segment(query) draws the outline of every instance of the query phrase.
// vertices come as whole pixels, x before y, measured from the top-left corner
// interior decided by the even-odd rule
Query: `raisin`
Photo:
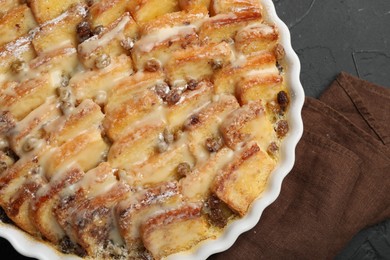
[[[275,130],[277,134],[278,138],[286,136],[286,134],[287,134],[289,130],[289,126],[287,121],[286,120],[282,120],[277,123],[277,126]]]
[[[22,148],[24,152],[29,152],[35,149],[38,143],[38,139],[34,137],[30,137],[24,142],[26,143],[24,143]]]
[[[38,166],[35,167],[30,170],[29,173],[33,175],[42,174],[43,174],[43,167],[42,167],[38,165]]]
[[[77,35],[79,43],[81,43],[90,38],[93,34],[91,30],[90,24],[86,21],[83,21],[78,24],[76,29],[77,33]]]
[[[277,101],[281,109],[284,110],[286,109],[289,103],[289,99],[287,93],[284,91],[280,91],[277,95]]]
[[[125,50],[129,51],[133,49],[135,43],[133,39],[129,37],[126,37],[126,38],[122,40],[120,44],[121,44],[121,45]]]
[[[277,44],[275,48],[275,56],[277,60],[279,60],[283,59],[285,55],[285,51],[283,46],[281,44]]]
[[[61,78],[61,84],[60,82],[61,87],[67,87],[69,84],[69,80],[70,82],[69,76],[65,75],[62,75]]]
[[[59,97],[61,101],[69,101],[71,98],[71,92],[69,88],[63,87],[58,87],[57,90],[57,94]]]
[[[76,221],[76,225],[78,229],[84,229],[89,222],[90,224],[90,220],[89,220],[85,218],[81,218]]]
[[[110,56],[104,53],[100,55],[96,58],[95,63],[96,68],[101,69],[102,69],[110,65],[111,61],[111,60]]]
[[[197,88],[198,84],[198,82],[196,80],[192,79],[190,80],[189,80],[187,85],[187,89],[191,90],[195,90]]]
[[[68,236],[66,236],[62,238],[59,242],[60,251],[64,253],[68,254],[72,252],[72,249],[74,245]]]
[[[60,251],[66,254],[75,254],[81,257],[86,256],[86,251],[77,244],[76,244],[70,240],[71,239],[67,236],[64,236],[59,242],[59,247]]]
[[[171,90],[169,94],[167,95],[166,100],[169,105],[173,105],[177,103],[177,101],[178,103],[181,97],[180,91],[178,90]]]
[[[188,35],[184,37],[186,38],[184,39],[185,41],[181,43],[181,48],[184,49],[185,49],[189,46],[193,45],[194,43],[192,38]]]
[[[160,137],[157,144],[157,149],[159,153],[162,153],[168,150],[168,144],[165,142],[163,136],[162,138]]]
[[[160,154],[161,153],[162,153],[168,150],[168,144],[164,142],[159,142],[157,147]]]
[[[278,62],[276,62],[276,66],[279,72],[279,74],[283,73],[283,69],[284,70],[282,65]]]
[[[222,68],[223,67],[223,63],[222,60],[214,60],[212,61],[211,62],[211,66],[213,70],[218,70]]]
[[[222,228],[226,226],[230,217],[234,214],[227,205],[216,196],[215,195],[211,195],[207,200],[204,206],[206,209],[204,210],[208,216],[211,224],[220,228]]]
[[[163,133],[164,141],[168,144],[172,144],[174,140],[174,135],[166,128],[165,128]]]
[[[86,3],[88,7],[92,6],[93,5],[95,1],[93,0],[87,0]]]
[[[184,177],[188,175],[191,171],[191,167],[188,163],[184,162],[182,163],[180,163],[177,167],[177,173],[179,177]]]
[[[104,30],[104,26],[100,25],[98,26],[96,26],[93,31],[93,35],[100,35]]]
[[[69,115],[74,109],[74,104],[72,102],[68,101],[62,101],[60,105],[60,107],[64,115]]]
[[[206,147],[209,152],[216,152],[220,150],[223,146],[223,141],[221,137],[212,137],[207,139],[206,140]]]
[[[197,115],[191,115],[190,119],[189,117],[188,125],[195,125],[199,123],[200,121],[199,116]]]
[[[150,72],[155,72],[159,70],[161,66],[160,62],[155,59],[151,59],[147,61],[146,62],[144,66],[144,70]]]
[[[26,62],[25,62],[21,60],[17,60],[15,61],[11,64],[11,68],[10,66],[12,72],[16,74],[22,71],[26,68]]]
[[[170,89],[167,83],[163,82],[162,83],[158,83],[155,87],[155,91],[158,96],[162,99],[165,100],[167,97],[170,91]]]
[[[274,142],[271,142],[267,148],[267,151],[270,155],[274,155],[279,149],[278,145]]]

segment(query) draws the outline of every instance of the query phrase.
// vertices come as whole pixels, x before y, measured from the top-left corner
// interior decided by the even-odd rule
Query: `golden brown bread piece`
[[[231,57],[233,54],[229,44],[224,42],[217,44],[213,43],[197,47],[191,47],[174,53],[172,57],[166,65],[166,72],[171,85],[176,81],[193,79],[198,81],[212,76],[215,70],[219,70],[230,61]]]
[[[141,254],[144,247],[142,240],[140,228],[144,223],[158,211],[162,212],[176,207],[181,201],[180,196],[176,182],[164,182],[145,190],[142,190],[133,194],[118,204],[116,208],[116,212],[118,216],[118,220],[120,232],[124,239],[128,248],[136,255]]]
[[[207,220],[201,214],[201,206],[198,204],[185,204],[175,209],[170,210],[152,217],[141,226],[141,236],[146,249],[150,251],[154,258],[158,259],[180,251],[188,250],[192,244],[195,244],[212,237]],[[192,231],[196,229],[196,233]]]
[[[148,158],[157,152],[157,146],[159,134],[163,132],[165,125],[161,120],[160,122],[148,124],[133,128],[124,136],[114,142],[109,151],[107,160],[113,167],[120,168],[131,168],[128,166],[142,163]]]
[[[125,13],[104,28],[101,24],[99,32],[96,28],[94,36],[82,42],[78,47],[79,56],[84,66],[93,69],[100,65],[96,62],[101,58],[102,55],[107,55],[112,59],[123,54],[128,54],[131,49],[133,43],[138,37],[138,26],[133,19],[128,13]]]
[[[74,5],[76,4],[86,2],[82,0],[53,0],[49,1],[45,0],[29,0],[29,4],[36,20],[41,24],[45,22],[53,19],[59,16]]]
[[[45,178],[41,176],[37,175],[31,178],[30,178],[21,184],[11,198],[8,204],[2,206],[6,209],[7,214],[12,220],[14,222],[23,229],[29,233],[36,236],[40,236],[41,235],[39,231],[36,227],[31,216],[31,203],[37,191],[43,186],[47,183]],[[35,168],[30,170],[35,171]]]
[[[10,82],[4,85],[0,92],[1,97],[0,102],[1,107],[5,110],[9,111],[15,119],[20,120],[23,118],[33,110],[45,102],[47,98],[55,93],[55,87],[52,83],[50,79],[50,75],[47,74],[40,77],[24,81],[19,84],[15,82]]]
[[[199,161],[205,160],[209,157],[209,152],[206,146],[206,141],[210,138],[216,138],[220,135],[219,128],[221,124],[225,119],[231,112],[240,107],[235,97],[230,95],[222,95],[216,98],[219,100],[213,102],[209,104],[198,112],[191,115],[184,124],[187,132],[188,130],[188,145],[191,152],[195,157]]]
[[[104,117],[100,107],[90,99],[86,99],[78,106],[76,107],[68,117],[59,119],[51,124],[47,125],[47,132],[49,136],[49,140],[52,145],[54,144],[58,146],[74,138],[80,134],[84,129],[88,129],[88,127],[92,127],[99,128]]]
[[[164,14],[174,12],[179,10],[178,2],[175,0],[135,0],[133,1],[129,1],[128,5],[128,9],[136,21],[141,24],[152,20]]]
[[[38,54],[46,52],[63,47],[68,46],[77,47],[77,38],[76,27],[86,16],[85,6],[81,5],[76,5],[68,10],[58,19],[52,20],[54,21],[49,21],[41,25],[40,30],[35,34],[32,42],[35,50]]]
[[[25,35],[14,40],[0,47],[0,71],[1,75],[0,80],[0,84],[7,80],[17,80],[23,72],[29,62],[36,57],[36,54],[32,44],[32,35]]]
[[[133,180],[135,184],[144,186],[153,185],[166,181],[172,181],[178,179],[177,169],[178,165],[184,162],[188,164],[192,167],[195,165],[195,159],[193,155],[190,151],[188,147],[184,138],[182,138],[175,143],[170,146],[167,151],[160,153],[155,154],[142,164],[138,166],[134,166],[129,174]]]
[[[189,174],[180,180],[180,188],[183,195],[186,200],[195,202],[198,201],[205,201],[210,194],[212,185],[216,176],[225,165],[230,162],[232,158],[234,153],[231,149],[225,147],[213,154],[209,158],[202,166],[192,170]]]
[[[246,104],[251,101],[258,100],[262,100],[265,102],[269,102],[275,99],[279,91],[281,91],[283,86],[282,87],[283,81],[283,77],[277,73],[270,73],[265,75],[257,75],[248,77],[237,84],[236,88],[236,92],[241,104]]]
[[[31,74],[25,74],[21,76],[28,78],[33,77],[33,73],[42,74],[49,73],[52,77],[52,81],[59,85],[59,81],[62,79],[62,75],[69,75],[73,74],[75,70],[77,70],[78,61],[77,54],[77,50],[73,47],[67,46],[62,48],[53,50],[45,53],[38,56],[34,59],[30,61],[28,69],[30,70]]]
[[[255,132],[247,131],[243,131],[245,127],[253,122],[260,117],[264,117],[265,111],[261,101],[255,101],[257,102],[252,102],[235,110],[235,111],[228,115],[226,119],[221,125],[220,129],[224,138],[224,140],[227,146],[233,149],[235,149],[243,142],[249,141]]]
[[[223,41],[229,41],[234,37],[238,30],[249,24],[253,22],[261,22],[262,18],[261,14],[256,12],[241,12],[239,13],[229,13],[219,14],[210,18],[210,19],[205,21],[200,28],[199,37],[202,42],[210,42],[217,43]]]
[[[244,55],[241,55],[232,63],[218,71],[214,74],[214,78],[215,90],[217,94],[221,93],[236,94],[236,84],[247,77],[253,75],[265,73],[278,73],[276,65],[276,59],[273,53],[264,52],[260,54],[248,57]]]
[[[128,0],[102,0],[95,3],[90,7],[89,12],[89,17],[91,24],[92,28],[96,28],[97,26],[101,26],[105,27],[107,26],[116,20],[127,10]]]
[[[142,24],[140,29],[142,36],[146,36],[146,35],[154,33],[164,28],[168,27],[172,29],[178,26],[183,26],[194,25],[194,27],[199,27],[199,24],[203,22],[203,20],[208,18],[208,13],[207,8],[201,7],[200,7],[186,11],[181,11],[168,13],[164,14],[153,20],[143,23]]]
[[[144,23],[141,27],[141,39],[135,43],[131,53],[137,69],[141,70],[145,68],[147,70],[146,64],[149,60],[154,59],[158,60],[162,66],[170,60],[174,52],[180,50],[193,46],[199,45],[199,38],[196,32],[199,25],[204,19],[208,17],[207,10],[203,9],[197,9],[187,12],[183,11],[165,14],[151,21]]]
[[[245,12],[249,12],[261,14],[262,8],[260,1],[254,0],[212,0],[211,8],[211,12],[214,14],[240,13]]]
[[[77,182],[83,177],[84,173],[76,164],[55,175],[59,175],[49,185],[40,187],[37,191],[36,195],[33,199],[31,205],[31,215],[35,226],[44,237],[53,243],[58,244],[66,235],[53,213],[54,208],[60,203],[59,193],[71,185]]]
[[[244,216],[247,212],[249,207],[255,199],[259,197],[259,196],[266,186],[268,178],[275,166],[275,161],[270,158],[266,153],[262,151],[256,143],[252,142],[245,146],[242,150],[224,170],[220,172],[216,178],[212,187],[212,191],[233,210],[237,212],[240,216]],[[256,165],[261,165],[261,167],[256,167]]]
[[[24,230],[36,236],[40,235],[38,230],[35,226],[30,216],[30,204],[36,193],[39,188],[46,183],[43,173],[42,168],[39,164],[39,161],[33,156],[29,158],[27,158],[23,161],[19,160],[0,175],[0,205],[6,212],[10,219]]]
[[[117,257],[125,257],[127,254],[127,249],[124,247],[122,238],[119,234],[115,214],[113,209],[119,202],[123,200],[130,191],[129,186],[121,183],[116,183],[106,192],[93,198],[90,198],[79,204],[77,208],[70,217],[71,226],[75,233],[77,238],[77,242],[86,250],[88,255],[93,255],[100,259],[103,259],[117,255]]]
[[[0,46],[1,46],[16,39],[17,38],[26,34],[32,29],[36,27],[36,23],[32,13],[30,9],[27,5],[21,5],[13,8],[7,12],[4,16],[0,18]]]
[[[85,131],[58,147],[52,149],[47,152],[43,157],[50,157],[50,159],[47,163],[46,168],[46,176],[50,179],[53,175],[58,170],[62,167],[72,162],[77,162],[84,171],[88,170],[95,167],[103,158],[104,154],[107,153],[108,148],[108,144],[102,139],[100,131],[94,127],[89,128],[91,129],[86,129]]]
[[[106,68],[102,69],[97,69],[89,70],[78,73],[70,79],[69,85],[73,93],[76,100],[80,101],[87,98],[90,99],[97,99],[100,93],[106,96],[108,95],[107,92],[119,81],[132,74],[132,64],[131,60],[128,56],[124,55],[119,56],[110,58],[111,62]]]
[[[250,55],[257,52],[268,51],[273,52],[277,44],[279,36],[278,31],[275,25],[270,25],[263,23],[253,23],[248,25],[237,31],[237,33],[234,38],[236,50],[246,55]]]
[[[211,0],[180,0],[178,1],[180,6],[183,10],[190,10],[194,9],[203,8],[209,9]]]
[[[24,152],[23,147],[28,139],[32,137],[40,139],[42,138],[46,138],[46,132],[44,129],[45,125],[61,116],[61,113],[57,106],[58,105],[55,98],[48,98],[44,103],[35,109],[16,124],[13,130],[9,132],[9,136],[8,138],[9,144],[12,149],[17,155],[22,156]]]
[[[161,98],[151,89],[147,89],[144,91],[136,91],[129,96],[125,99],[120,102],[113,107],[110,104],[111,101],[107,104],[106,109],[106,116],[104,121],[104,125],[107,131],[108,136],[113,140],[117,140],[121,138],[131,129],[131,125],[147,115],[157,108],[162,102]]]
[[[198,110],[211,101],[212,97],[213,86],[211,82],[207,81],[201,81],[195,90],[185,92],[181,95],[179,100],[174,104],[169,106],[167,110],[166,117],[172,131],[176,131],[182,126],[186,119],[188,119],[190,114]]]
[[[102,163],[93,169],[85,173],[79,181],[62,189],[58,194],[60,199],[54,206],[53,211],[58,222],[61,227],[65,232],[71,246],[78,247],[82,246],[83,250],[99,259],[104,259],[105,256],[97,257],[105,249],[108,244],[108,240],[102,238],[109,238],[112,229],[114,236],[116,227],[113,224],[116,220],[111,214],[113,210],[108,210],[129,191],[128,186],[118,182],[114,169],[107,163]],[[113,241],[119,243],[122,241]]]
[[[0,2],[0,18],[10,11],[12,9],[22,4],[17,1],[11,0],[3,0],[1,1]]]

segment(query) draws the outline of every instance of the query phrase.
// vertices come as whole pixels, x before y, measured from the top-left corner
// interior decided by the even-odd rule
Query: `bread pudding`
[[[246,215],[254,202],[266,189],[268,180],[279,161],[281,142],[288,133],[289,92],[284,79],[284,48],[279,42],[278,28],[269,22],[259,0],[66,0],[58,1],[34,0],[24,1],[0,0],[0,205],[4,222],[9,221],[39,240],[46,241],[63,253],[94,259],[161,259],[173,254],[194,249],[203,241],[218,238],[230,223]]]

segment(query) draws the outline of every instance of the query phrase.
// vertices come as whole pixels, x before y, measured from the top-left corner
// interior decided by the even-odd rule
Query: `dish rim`
[[[266,20],[276,25],[279,31],[280,41],[285,50],[285,59],[284,63],[287,68],[284,76],[289,88],[291,100],[287,117],[290,127],[289,134],[284,138],[281,148],[281,158],[279,164],[270,177],[267,187],[262,196],[253,203],[250,210],[246,216],[229,224],[221,236],[214,240],[208,240],[203,242],[192,251],[176,254],[168,257],[168,259],[177,259],[194,260],[205,259],[211,255],[217,253],[224,251],[231,247],[240,235],[251,229],[258,223],[265,208],[275,201],[280,194],[282,182],[293,167],[295,160],[295,149],[303,133],[303,124],[301,113],[305,97],[304,91],[300,81],[300,73],[301,67],[299,59],[292,47],[290,31],[284,22],[277,15],[274,4],[271,0],[259,0],[266,11]],[[72,255],[68,256],[59,252],[52,246],[45,242],[37,240],[23,231],[12,225],[0,222],[0,236],[9,241],[16,251],[25,256],[45,260],[63,259],[61,260],[81,259]]]

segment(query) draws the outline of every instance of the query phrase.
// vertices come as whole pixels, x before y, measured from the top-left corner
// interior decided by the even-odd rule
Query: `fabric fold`
[[[344,72],[342,72],[330,86],[321,96],[319,99],[323,102],[332,107],[346,117],[352,122],[380,140],[384,145],[388,145],[390,142],[390,118],[390,90],[352,76]]]

